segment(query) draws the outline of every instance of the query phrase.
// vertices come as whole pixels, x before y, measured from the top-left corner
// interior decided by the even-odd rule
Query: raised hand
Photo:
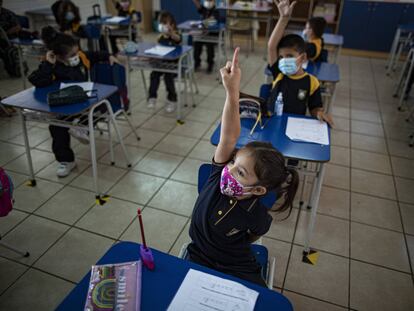
[[[240,49],[241,48],[237,47],[234,52],[232,62],[228,61],[225,66],[226,67],[221,68],[220,71],[224,87],[228,93],[237,94],[239,93],[240,87],[241,74],[241,70],[239,66],[239,61],[238,57]]]
[[[291,4],[289,0],[274,0],[274,2],[278,8],[278,10],[281,18],[282,17],[290,17],[293,11],[294,6],[296,5],[296,1],[293,1]]]

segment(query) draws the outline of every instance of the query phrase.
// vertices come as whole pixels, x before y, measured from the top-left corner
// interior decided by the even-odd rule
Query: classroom
[[[69,310],[168,310],[391,311],[414,311],[414,63],[414,0],[0,0],[0,310]]]

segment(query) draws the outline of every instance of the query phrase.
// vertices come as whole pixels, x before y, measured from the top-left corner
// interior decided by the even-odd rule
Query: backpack
[[[3,217],[8,215],[8,214],[12,209],[14,200],[13,199],[13,192],[14,188],[13,183],[9,175],[5,172],[3,168],[0,167],[0,217]]]

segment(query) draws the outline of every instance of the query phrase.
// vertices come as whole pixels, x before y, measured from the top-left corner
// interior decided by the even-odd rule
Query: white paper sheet
[[[259,293],[244,286],[236,282],[231,281],[202,272],[196,270],[190,269],[182,283],[169,307],[167,311],[209,311],[213,310],[230,311],[234,310],[253,311]]]
[[[86,94],[89,96],[92,96],[92,91],[90,90],[93,90],[94,84],[93,82],[81,82],[79,83],[61,83],[60,85],[60,89],[71,86],[76,85],[80,86],[85,91],[90,91]]]
[[[324,121],[323,123],[318,120],[312,119],[296,118],[292,117],[288,117],[287,125],[286,130],[286,135],[292,140],[308,142],[320,144],[325,145],[329,145],[329,137],[327,124]]]
[[[127,19],[127,17],[113,16],[115,17],[113,17],[106,19],[106,22],[109,23],[115,23],[113,24],[119,23]]]
[[[153,47],[144,51],[147,54],[151,54],[159,56],[164,56],[173,51],[174,49],[175,51],[175,47],[169,47],[158,45],[157,45]]]

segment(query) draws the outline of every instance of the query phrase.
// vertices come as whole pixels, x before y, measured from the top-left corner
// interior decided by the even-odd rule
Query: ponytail
[[[276,192],[278,198],[282,196],[284,200],[282,204],[276,208],[271,210],[280,213],[289,209],[289,214],[286,218],[290,215],[294,200],[299,184],[299,175],[295,169],[286,166],[286,161],[283,155],[269,143],[265,142],[254,141],[247,144],[243,149],[246,149],[255,162],[254,168],[259,184],[267,189],[267,191],[272,191]]]

